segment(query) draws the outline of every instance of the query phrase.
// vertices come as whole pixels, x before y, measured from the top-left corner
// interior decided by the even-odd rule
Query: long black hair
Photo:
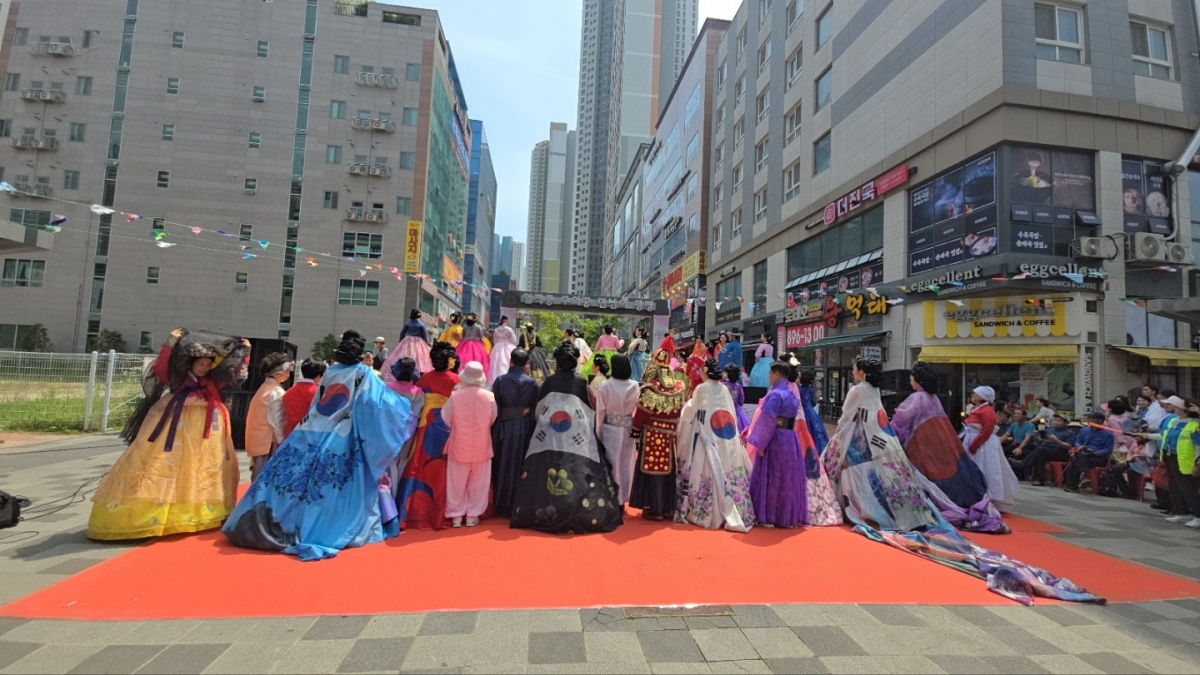
[[[815,373],[810,370],[801,371],[799,378],[799,384],[802,386],[807,386],[811,387],[815,381]]]
[[[365,340],[357,331],[351,330],[347,330],[342,335],[341,341],[334,353],[335,361],[344,365],[354,365],[360,362],[365,346]]]
[[[556,366],[556,372],[575,372],[578,363],[579,351],[574,345],[569,342],[564,341],[555,350],[552,356]]]
[[[855,362],[855,367],[864,373],[864,381],[875,387],[879,387],[882,382],[882,368],[880,362],[873,359],[869,359],[860,357]]]
[[[924,392],[936,395],[939,390],[939,384],[936,372],[930,364],[919,360],[912,368],[911,375],[915,382]]]
[[[415,360],[410,357],[402,357],[392,363],[390,370],[394,378],[400,382],[405,382],[414,383],[419,379],[420,374],[416,367]]]
[[[450,368],[451,360],[455,358],[456,354],[454,347],[450,343],[443,341],[436,341],[431,348],[430,355],[431,363],[435,371],[444,372]]]
[[[604,376],[607,377],[610,370],[610,366],[607,358],[602,354],[596,354],[593,358],[592,364],[595,371]]]

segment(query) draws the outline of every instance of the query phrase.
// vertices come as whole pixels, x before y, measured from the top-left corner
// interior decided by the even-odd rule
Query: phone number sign
[[[801,348],[824,339],[826,334],[826,325],[823,321],[791,326],[786,327],[785,345],[787,349]]]

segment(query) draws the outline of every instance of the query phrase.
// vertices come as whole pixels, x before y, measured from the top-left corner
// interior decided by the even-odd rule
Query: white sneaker
[[[480,521],[478,517],[469,517],[469,515],[466,519],[465,524],[468,527],[474,527],[478,525]],[[1200,519],[1197,519],[1197,522],[1200,522]]]
[[[1200,529],[1200,517],[1193,517],[1185,523],[1185,526],[1191,528],[1196,529]]]
[[[1187,523],[1191,520],[1194,520],[1190,517],[1185,515],[1177,515],[1166,518],[1166,522],[1177,523]]]
[[[462,525],[462,517],[456,517],[452,519],[452,528],[460,528]]]

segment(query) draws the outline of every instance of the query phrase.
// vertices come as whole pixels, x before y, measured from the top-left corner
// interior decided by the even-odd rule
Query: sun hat
[[[459,375],[459,380],[463,385],[472,386],[483,386],[487,380],[481,363],[474,361],[466,363]]]

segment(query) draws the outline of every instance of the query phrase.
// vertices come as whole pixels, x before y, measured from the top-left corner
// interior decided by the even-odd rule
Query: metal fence
[[[111,351],[107,353],[76,354],[0,352],[0,430],[17,431],[68,431],[107,430],[121,427],[132,413],[142,392],[141,379],[144,368],[155,356],[139,354],[118,354]]]

